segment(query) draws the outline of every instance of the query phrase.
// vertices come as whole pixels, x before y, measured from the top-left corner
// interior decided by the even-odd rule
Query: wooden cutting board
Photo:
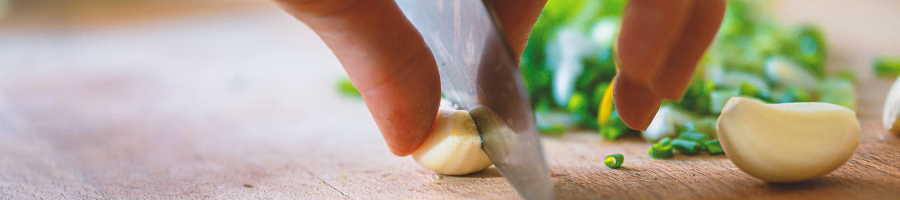
[[[255,7],[219,13],[160,20],[142,20],[96,28],[66,25],[37,30],[5,28],[0,33],[0,199],[75,198],[100,199],[169,199],[176,198],[233,199],[345,199],[449,199],[466,198],[503,199],[518,197],[494,167],[468,176],[439,176],[418,166],[411,158],[392,156],[361,100],[338,96],[333,83],[344,73],[332,53],[308,28],[264,2]],[[799,184],[766,184],[739,171],[724,155],[677,156],[666,160],[652,159],[645,153],[649,145],[637,135],[610,142],[591,132],[573,132],[561,137],[545,137],[541,139],[554,177],[556,195],[561,199],[770,199],[900,199],[900,138],[883,130],[880,119],[883,100],[892,80],[873,79],[869,69],[873,56],[881,54],[900,55],[900,2],[823,0],[777,2],[775,14],[788,24],[811,19],[823,25],[832,44],[831,67],[850,66],[860,75],[858,114],[864,130],[858,150],[844,166],[823,177]],[[626,162],[620,169],[608,169],[599,160],[611,153],[624,153]]]

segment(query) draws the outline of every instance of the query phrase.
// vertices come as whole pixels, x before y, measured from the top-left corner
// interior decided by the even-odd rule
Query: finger
[[[617,45],[619,61],[621,68],[617,76],[614,86],[614,100],[617,112],[625,124],[634,130],[643,130],[649,125],[659,108],[662,98],[655,93],[650,87],[650,78],[655,77],[667,58],[671,49],[686,23],[687,15],[693,4],[693,0],[634,0],[629,3],[624,12],[622,26]]]
[[[665,63],[655,77],[651,79],[651,90],[662,97],[668,99],[681,99],[684,93],[689,85],[694,73],[697,64],[708,47],[713,40],[723,20],[726,6],[725,0],[700,0],[695,2],[688,21],[674,46],[669,54]]]
[[[489,2],[491,7],[495,12],[499,20],[514,54],[519,55],[523,52],[529,38],[534,25],[538,18],[547,0],[494,0]],[[517,56],[515,59],[519,59]]]
[[[279,4],[292,15],[309,25],[325,42],[332,50],[347,72],[351,81],[359,90],[368,108],[392,153],[398,156],[408,156],[421,145],[436,116],[440,97],[440,85],[439,76],[433,56],[419,33],[405,17],[395,3],[390,0],[346,0],[342,1],[322,0],[280,0]]]
[[[647,85],[650,78],[655,76],[656,72],[662,67],[671,49],[686,23],[688,13],[694,1],[691,0],[634,0],[629,3],[624,12],[621,30],[618,41],[618,52],[621,69],[619,74],[621,78],[629,79],[637,84]]]
[[[645,130],[653,119],[660,107],[663,98],[655,96],[649,89],[644,86],[627,79],[617,77],[614,82],[613,89],[614,104],[616,108],[616,112],[625,124],[632,129],[637,130]]]

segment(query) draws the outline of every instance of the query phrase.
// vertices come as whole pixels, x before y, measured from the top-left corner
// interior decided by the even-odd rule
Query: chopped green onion
[[[542,124],[537,126],[540,133],[547,135],[560,135],[564,133],[565,133],[566,129],[562,124],[558,124],[542,125]]]
[[[848,80],[854,83],[858,82],[857,81],[856,73],[848,67],[845,67],[843,68],[837,72],[836,76],[839,78]]]
[[[722,148],[718,139],[714,140],[712,140],[704,142],[703,143],[707,150],[710,155],[720,154],[724,153],[724,150]]]
[[[680,133],[687,132],[696,132],[697,129],[695,124],[694,121],[690,121],[681,125],[676,125],[676,132]]]
[[[656,143],[671,144],[671,138],[665,137],[667,138],[663,138]]]
[[[671,146],[676,150],[683,154],[694,155],[698,154],[701,149],[700,144],[700,143],[693,141],[682,139],[673,139],[672,142]]]
[[[621,154],[613,154],[607,156],[604,161],[605,165],[611,168],[617,168],[621,166],[623,164],[624,160],[624,156]]]
[[[896,76],[900,75],[900,57],[889,57],[884,56],[876,58],[874,65],[874,70],[877,76],[889,77]]]
[[[745,82],[743,83],[742,83],[740,87],[739,94],[742,96],[757,97],[759,92],[756,87],[755,88],[752,84]]]
[[[650,149],[648,149],[648,154],[650,154],[652,158],[662,159],[665,158],[669,158],[673,156],[673,148],[672,144],[665,142],[660,142],[653,145],[652,145]]]
[[[351,82],[348,77],[342,77],[342,78],[338,80],[337,87],[338,91],[342,94],[346,96],[355,97],[361,97],[361,93],[357,90]]]
[[[710,136],[702,133],[690,132],[684,132],[680,134],[679,133],[678,139],[691,140],[689,141],[701,142],[710,140]]]

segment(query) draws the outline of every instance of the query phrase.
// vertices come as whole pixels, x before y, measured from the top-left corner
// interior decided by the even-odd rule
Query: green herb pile
[[[829,49],[821,29],[811,24],[789,26],[777,23],[763,14],[761,4],[750,1],[729,0],[725,18],[715,40],[700,62],[693,80],[681,102],[665,101],[647,131],[640,132],[648,141],[655,142],[671,137],[649,149],[652,156],[657,145],[660,159],[671,156],[672,148],[684,154],[695,154],[702,150],[712,154],[721,153],[716,136],[715,124],[722,108],[729,98],[737,96],[748,96],[772,103],[818,101],[836,104],[855,110],[855,75],[845,68],[829,74],[824,67]],[[612,105],[610,85],[616,73],[615,56],[615,45],[625,0],[549,0],[534,28],[531,38],[521,58],[521,73],[535,109],[538,127],[544,135],[563,134],[567,128],[584,128],[598,131],[605,139],[614,140],[629,132],[638,132],[629,129],[621,122]],[[883,67],[888,71],[897,67]],[[686,135],[698,138],[681,138]],[[891,61],[884,61],[889,66]]]

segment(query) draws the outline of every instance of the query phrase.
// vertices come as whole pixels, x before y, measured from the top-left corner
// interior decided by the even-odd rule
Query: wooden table
[[[58,27],[4,28],[0,32],[0,199],[74,198],[105,199],[238,198],[242,199],[327,198],[449,199],[464,198],[506,199],[518,197],[494,168],[463,177],[439,176],[418,166],[411,158],[391,155],[361,100],[338,96],[333,84],[343,73],[338,62],[323,43],[306,27],[265,2],[244,8],[175,18],[128,20],[101,26],[79,21]],[[649,145],[637,135],[613,142],[603,140],[594,132],[573,132],[561,137],[541,138],[553,173],[556,193],[560,199],[748,199],[767,198],[786,199],[900,199],[900,137],[885,132],[880,121],[883,100],[892,80],[874,79],[868,70],[872,57],[881,54],[900,54],[900,1],[867,1],[854,2],[830,1],[789,1],[776,4],[775,14],[788,24],[811,18],[823,25],[833,46],[831,66],[852,66],[862,79],[859,88],[859,115],[863,130],[860,147],[846,164],[829,175],[799,184],[768,184],[743,174],[724,156],[677,156],[664,160],[652,159],[645,153]],[[599,160],[611,153],[624,153],[626,161],[621,169],[608,169]]]

